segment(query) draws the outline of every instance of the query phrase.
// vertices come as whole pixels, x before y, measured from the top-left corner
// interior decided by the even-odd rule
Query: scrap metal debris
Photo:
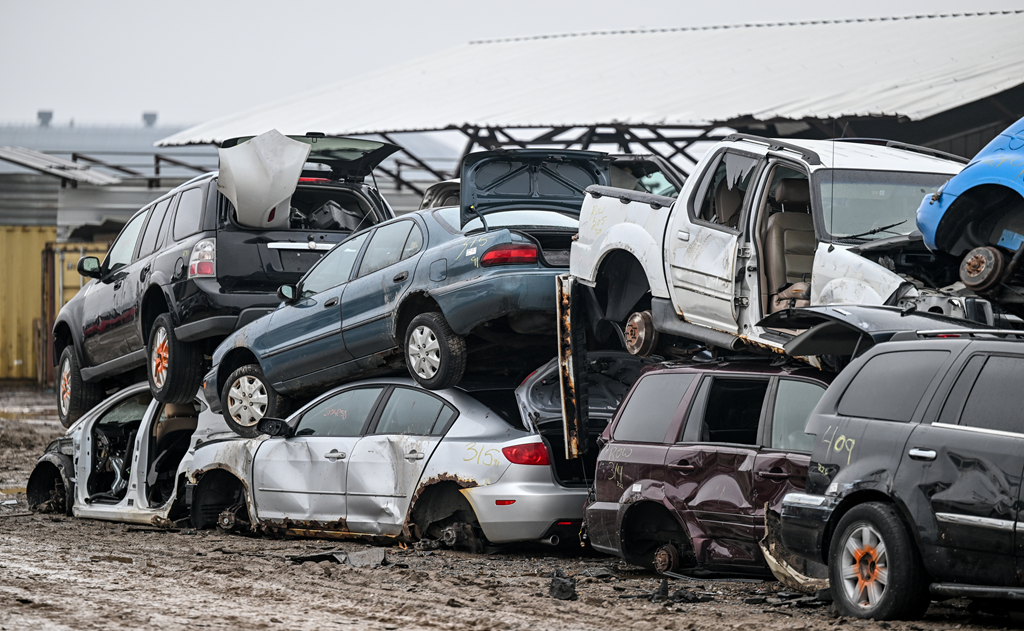
[[[336,549],[322,552],[288,557],[293,564],[301,564],[307,562],[319,563],[325,561],[341,564],[346,564],[352,567],[363,568],[376,568],[388,564],[386,551],[382,549],[374,549],[352,552],[348,552]]]
[[[557,568],[551,575],[551,584],[549,590],[549,595],[553,598],[561,600],[578,600],[578,594],[576,590],[576,581],[575,577],[570,577],[561,570]]]
[[[696,592],[686,589],[679,589],[669,594],[668,579],[664,577],[658,589],[654,591],[646,590],[636,590],[642,592],[639,594],[625,594],[617,596],[620,599],[646,599],[651,602],[682,603],[696,603],[713,602],[715,599],[713,595],[707,592]]]

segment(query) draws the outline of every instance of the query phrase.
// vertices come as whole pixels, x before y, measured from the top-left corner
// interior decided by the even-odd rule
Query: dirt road
[[[9,490],[0,501],[19,500],[15,505],[0,504],[0,629],[564,629],[819,629],[823,628],[932,630],[1004,628],[1012,623],[1007,618],[969,614],[966,601],[935,602],[922,622],[885,624],[832,617],[825,605],[806,608],[776,603],[783,588],[776,583],[703,580],[669,580],[669,593],[684,602],[650,600],[661,579],[607,557],[568,555],[543,547],[508,548],[494,554],[477,556],[451,551],[424,552],[352,542],[268,539],[186,529],[166,530],[39,514],[27,515],[22,489],[36,457],[59,430],[46,406],[52,396],[0,390],[0,488]],[[294,563],[292,557],[339,549],[352,553],[385,552],[388,564],[376,569],[327,561]],[[556,600],[550,596],[551,572],[557,569],[576,579],[577,601]]]

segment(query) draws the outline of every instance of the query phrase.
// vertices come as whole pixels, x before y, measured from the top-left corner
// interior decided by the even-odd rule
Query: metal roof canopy
[[[378,134],[387,140],[392,132],[457,130],[468,136],[468,147],[531,146],[589,147],[603,143],[657,153],[688,166],[697,160],[693,145],[724,137],[726,127],[747,131],[774,128],[776,135],[820,138],[835,135],[871,135],[873,121],[884,119],[891,124],[922,120],[984,101],[991,112],[975,121],[956,120],[958,133],[1014,119],[1020,114],[996,95],[1022,86],[1024,11],[1011,11],[583,33],[474,42],[193,127],[158,141],[157,146],[213,143],[274,128],[289,135],[315,131],[333,135]],[[407,152],[416,163],[442,179],[447,176]]]
[[[121,179],[92,169],[87,165],[29,149],[17,147],[0,147],[0,159],[49,175],[76,182],[83,182],[96,185],[120,184]]]

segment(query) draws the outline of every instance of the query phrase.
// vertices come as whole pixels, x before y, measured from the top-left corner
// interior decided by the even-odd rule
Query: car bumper
[[[839,500],[837,497],[798,493],[789,493],[783,499],[781,511],[781,538],[784,545],[788,550],[808,560],[820,563],[825,562],[825,555],[827,551],[823,550],[824,533]]]
[[[274,293],[225,293],[218,281],[214,279],[188,279],[172,285],[180,323],[175,329],[175,336],[182,341],[192,341],[214,337],[223,337],[243,326],[275,310],[281,301]]]
[[[621,556],[621,543],[619,538],[621,515],[623,507],[617,502],[594,502],[586,506],[585,513],[585,518],[587,526],[587,533],[592,547],[596,550],[610,555]]]
[[[467,281],[457,282],[430,292],[431,296],[437,301],[452,329],[461,336],[467,334],[476,326],[503,316],[532,311],[555,312],[555,277],[566,272],[565,268],[520,269],[510,266],[503,270],[491,272],[487,275]]]
[[[466,489],[461,492],[469,501],[488,540],[494,543],[540,540],[557,528],[560,521],[574,524],[577,531],[583,515],[583,506],[587,497],[587,489],[572,489],[559,486],[553,482],[507,481],[508,471],[498,483]],[[498,505],[498,501],[505,502],[514,500],[514,504]],[[510,468],[523,467],[528,465],[511,465]]]

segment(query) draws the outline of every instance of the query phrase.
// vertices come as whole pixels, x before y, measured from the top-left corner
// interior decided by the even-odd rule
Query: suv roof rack
[[[869,144],[899,149],[930,156],[949,160],[964,164],[968,164],[970,160],[961,156],[939,150],[903,142],[874,138],[856,137],[854,138],[838,138],[833,140],[837,142],[849,142],[863,144]]]
[[[968,338],[975,339],[987,337],[996,337],[1010,341],[1024,341],[1024,330],[1004,329],[945,329],[941,330],[900,331],[891,337],[889,341],[905,341],[926,338]]]
[[[820,156],[812,150],[797,145],[774,139],[748,134],[738,133],[734,133],[725,137],[723,141],[734,142],[740,140],[748,141],[766,145],[771,150],[777,151],[782,150],[788,150],[800,154],[802,158],[812,165],[821,165]]]

